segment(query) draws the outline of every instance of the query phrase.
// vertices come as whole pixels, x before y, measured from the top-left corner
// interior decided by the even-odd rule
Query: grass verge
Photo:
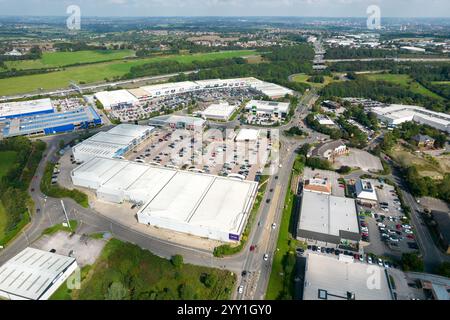
[[[57,198],[71,198],[83,207],[87,208],[89,207],[88,196],[82,192],[78,190],[71,190],[63,188],[57,185],[52,185],[51,182],[54,168],[55,164],[48,162],[44,172],[40,187],[42,192],[46,195],[50,197]]]

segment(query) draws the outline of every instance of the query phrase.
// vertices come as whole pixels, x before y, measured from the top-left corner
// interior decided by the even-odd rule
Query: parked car
[[[367,261],[369,264],[373,264],[373,262],[371,256],[369,256],[367,257]]]
[[[242,294],[244,290],[244,288],[241,284],[241,286],[239,286],[238,291],[239,294]]]
[[[409,229],[405,229],[404,231],[405,233],[410,235],[413,234],[413,233],[414,232]]]
[[[264,261],[268,261],[269,257],[268,254],[264,254],[264,258],[263,256]]]

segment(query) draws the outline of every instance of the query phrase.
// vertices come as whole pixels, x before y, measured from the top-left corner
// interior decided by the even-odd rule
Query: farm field
[[[0,152],[0,179],[4,176],[15,162],[16,157],[16,153],[11,151],[3,151],[5,152]],[[7,221],[8,217],[6,212],[0,200],[0,238],[1,240],[4,236],[5,229],[7,225]]]
[[[385,74],[379,73],[381,74],[371,74],[365,75],[366,78],[373,81],[384,81],[389,82],[400,85],[410,90],[415,93],[434,98],[442,100],[442,97],[429,90],[417,82],[412,79],[409,75],[401,74]]]
[[[82,282],[80,290],[69,292],[64,284],[51,299],[106,300],[154,300],[169,299],[173,300],[186,299],[190,300],[195,299],[209,300],[224,299],[229,299],[235,283],[235,276],[228,271],[197,266],[188,264],[176,265],[170,261],[156,256],[150,252],[142,249],[135,245],[112,239],[105,246],[99,258],[90,270]]]
[[[103,82],[107,79],[111,79],[115,77],[120,77],[129,72],[132,67],[150,63],[156,63],[169,60],[185,63],[191,62],[196,60],[203,61],[222,59],[252,55],[254,52],[250,50],[239,50],[235,51],[227,51],[201,54],[175,55],[147,58],[132,60],[117,61],[87,65],[83,66],[69,67],[65,70],[43,74],[16,77],[4,79],[0,79],[0,96],[36,92],[41,88],[44,90],[51,90],[67,88],[71,81],[88,84],[91,83]]]
[[[37,60],[8,61],[4,64],[10,69],[14,68],[18,70],[35,69],[45,68],[60,67],[77,64],[88,63],[103,62],[120,59],[127,57],[134,56],[135,52],[132,50],[97,50],[95,51],[87,51],[65,52],[47,52],[43,53],[42,58]]]

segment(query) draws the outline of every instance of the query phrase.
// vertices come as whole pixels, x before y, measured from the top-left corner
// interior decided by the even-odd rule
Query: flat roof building
[[[355,200],[347,198],[334,196],[328,194],[309,191],[304,189],[301,201],[300,216],[297,233],[297,237],[299,240],[320,244],[336,246],[343,243],[355,243],[359,242],[360,238],[359,228]]]
[[[87,161],[94,157],[115,158],[121,157],[138,145],[150,135],[154,128],[149,126],[141,126],[129,124],[121,124],[106,132],[100,132],[78,144],[72,148],[75,161],[83,162]]]
[[[137,214],[140,223],[225,242],[239,241],[243,231],[255,198],[258,184],[255,182],[243,181],[222,177],[172,169],[116,159],[94,158],[73,170],[71,174],[73,184],[80,187],[95,189],[99,200],[117,203],[128,202],[144,204]]]
[[[376,265],[369,265],[355,261],[349,260],[339,259],[333,256],[322,255],[308,252],[306,258],[306,263],[303,293],[303,300],[393,300],[393,296],[388,282],[388,278],[385,269]]]
[[[207,119],[219,120],[224,121],[228,121],[231,117],[238,107],[237,105],[230,105],[230,104],[226,102],[221,102],[223,103],[212,104],[207,108],[203,111],[201,113],[202,116]]]
[[[276,102],[270,101],[252,100],[245,105],[245,110],[254,114],[264,114],[272,116],[281,117],[287,117],[289,110],[289,103]]]
[[[206,124],[205,120],[201,118],[185,116],[175,115],[162,115],[164,116],[159,116],[149,119],[149,125],[157,127],[169,127],[175,129],[200,130],[203,130]]]
[[[328,116],[320,114],[314,116],[314,119],[318,121],[320,125],[330,126],[334,126],[335,124]]]
[[[43,114],[52,113],[54,112],[53,104],[49,98],[44,99],[14,102],[2,103],[0,105],[0,119],[6,119],[23,117]]]
[[[47,300],[67,279],[77,268],[77,263],[75,258],[64,256],[57,254],[28,247],[0,267],[0,297],[9,300]]]
[[[390,126],[396,126],[406,122],[413,121],[422,124],[428,125],[444,132],[450,133],[450,115],[443,113],[435,112],[418,106],[404,105],[394,105],[396,104],[385,107],[374,107],[370,109],[376,114],[379,120]]]
[[[365,202],[377,202],[378,200],[377,196],[376,191],[371,181],[367,180],[359,179],[356,182],[355,186],[356,194],[358,201]]]
[[[321,193],[330,195],[332,191],[331,183],[325,178],[326,179],[318,178],[313,178],[306,180],[303,189],[308,191],[313,192]]]
[[[96,93],[94,96],[103,106],[105,110],[109,110],[120,107],[125,107],[134,105],[138,103],[139,99],[137,98],[127,90],[117,90],[113,91],[104,91]]]
[[[250,129],[246,129],[244,128],[239,131],[235,139],[236,142],[256,142],[258,139],[260,134],[260,130]]]
[[[54,134],[64,132],[70,132],[79,129],[86,129],[92,126],[103,124],[100,117],[93,107],[89,106],[81,106],[71,110],[61,112],[43,113],[36,113],[33,115],[22,116],[17,118],[10,118],[3,120],[0,119],[0,138],[4,138],[17,136],[41,134]]]

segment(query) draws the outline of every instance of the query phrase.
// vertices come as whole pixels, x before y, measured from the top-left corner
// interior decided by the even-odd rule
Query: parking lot
[[[417,244],[415,240],[415,236],[412,227],[401,219],[375,214],[373,218],[368,216],[360,217],[361,227],[364,227],[368,229],[362,229],[362,233],[370,244],[369,246],[365,247],[364,252],[371,253],[382,256],[400,257],[402,253],[414,252],[418,250]]]
[[[361,263],[369,265],[373,264],[377,264],[381,267],[388,268],[398,267],[398,265],[380,257],[376,257],[372,254],[362,253],[355,253],[351,251],[344,250],[331,248],[323,247],[312,245],[308,245],[307,250],[312,251],[316,253],[325,255],[334,256],[337,258],[342,254],[346,256],[353,257],[353,261],[356,263]],[[302,249],[296,253],[303,255]]]
[[[353,168],[359,168],[364,171],[369,172],[375,172],[383,170],[381,161],[378,157],[374,156],[367,152],[359,149],[350,148],[350,151],[348,155],[337,157],[334,162],[333,167],[337,169],[343,166],[347,166]]]
[[[234,176],[253,181],[263,173],[264,167],[268,160],[272,147],[270,139],[266,139],[265,135],[261,133],[261,139],[254,142],[234,142],[235,132],[222,130],[211,129],[203,133],[195,133],[195,131],[163,128],[154,132],[152,137],[126,157],[133,161],[205,173],[224,176]]]
[[[126,105],[119,107],[115,107],[111,112],[111,114],[114,118],[119,119],[123,122],[146,119],[150,117],[152,113],[164,111],[166,112],[179,110],[185,108],[190,105],[195,106],[196,111],[202,111],[208,107],[212,102],[223,101],[238,105],[247,100],[252,99],[261,95],[259,92],[251,88],[214,88],[214,90],[202,90],[185,93],[180,93],[162,97],[151,99],[147,101],[142,101],[133,106]]]
[[[81,267],[94,264],[106,243],[104,240],[95,239],[77,234],[70,235],[69,233],[61,231],[51,235],[45,235],[37,240],[33,245],[33,247],[46,251],[54,250],[56,254],[75,257],[79,266]]]

